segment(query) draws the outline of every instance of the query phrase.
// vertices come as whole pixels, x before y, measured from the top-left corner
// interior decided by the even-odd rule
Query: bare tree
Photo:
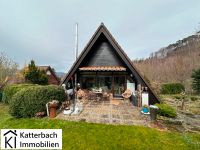
[[[0,55],[0,89],[3,88],[3,87],[8,81],[16,72],[18,67],[18,64],[16,63],[11,59],[7,56],[6,57],[5,53],[1,52]]]
[[[163,58],[152,57],[152,58],[139,61],[133,61],[134,65],[139,69],[143,76],[147,77],[150,82],[153,83],[159,83],[176,82],[180,82],[184,84],[187,92],[191,92],[192,91],[191,84],[191,75],[193,70],[199,68],[200,66],[200,41],[197,40],[195,44],[191,43],[188,47],[189,42],[181,47],[179,47],[179,49],[175,51],[171,54]]]

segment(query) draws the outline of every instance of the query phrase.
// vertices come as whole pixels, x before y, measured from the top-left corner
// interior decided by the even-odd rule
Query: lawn
[[[182,149],[180,150],[192,149],[190,150],[200,149],[200,134],[196,134],[186,133],[183,134],[174,132],[165,132],[154,129],[143,127],[136,126],[114,125],[110,125],[96,124],[81,122],[72,122],[60,120],[48,119],[38,119],[34,118],[28,119],[16,119],[10,116],[8,112],[8,106],[4,105],[5,104],[0,103],[0,129],[7,128],[35,128],[40,129],[42,128],[49,129],[53,128],[58,129],[62,129],[63,133],[63,149],[104,149],[102,150],[111,149],[134,149],[155,150],[159,149],[160,150],[164,149],[169,150],[175,150]]]

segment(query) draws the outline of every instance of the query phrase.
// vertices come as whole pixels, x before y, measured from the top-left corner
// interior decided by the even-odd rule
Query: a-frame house
[[[129,57],[125,53],[116,41],[108,30],[103,23],[98,27],[98,28],[88,43],[71,68],[68,73],[64,78],[61,84],[66,84],[68,88],[74,83],[75,75],[76,73],[77,77],[77,83],[80,83],[82,89],[91,89],[95,87],[99,87],[108,92],[112,93],[114,97],[118,97],[128,88],[132,88],[132,91],[136,91],[138,84],[141,84],[141,86],[146,87],[147,91],[149,94],[149,104],[154,104],[159,102],[157,97],[144,79],[133,64]]]

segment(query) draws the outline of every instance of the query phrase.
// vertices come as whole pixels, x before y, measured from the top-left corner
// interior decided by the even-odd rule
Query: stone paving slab
[[[83,106],[83,110],[80,115],[74,116],[64,115],[62,111],[60,114],[58,114],[56,118],[59,119],[75,121],[84,121],[94,123],[113,124],[118,124],[137,125],[143,125],[148,126],[148,125],[150,122],[149,116],[143,115],[140,112],[140,108],[134,106],[130,103],[125,102],[122,100],[117,100],[117,105],[112,102],[112,99],[109,103],[109,101],[97,101],[99,102],[90,101]]]

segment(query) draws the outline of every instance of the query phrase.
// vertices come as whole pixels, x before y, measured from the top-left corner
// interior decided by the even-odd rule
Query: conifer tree
[[[31,60],[30,65],[29,63],[28,68],[24,73],[25,80],[34,84],[41,84],[43,85],[48,84],[48,78],[45,72],[38,69],[35,65],[35,64],[34,60]]]

